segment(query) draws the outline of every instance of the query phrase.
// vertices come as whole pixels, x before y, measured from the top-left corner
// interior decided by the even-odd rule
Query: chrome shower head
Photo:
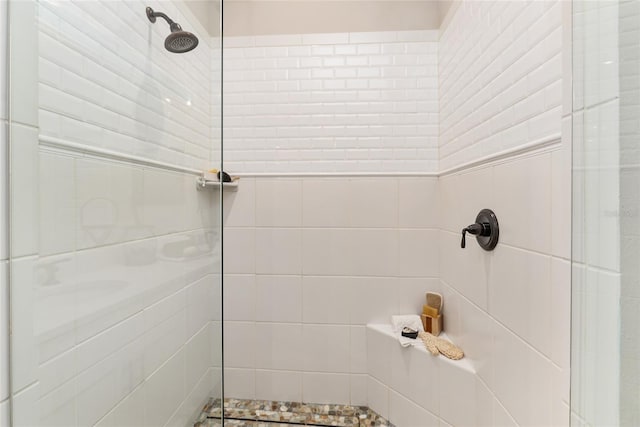
[[[157,17],[163,18],[170,25],[171,34],[165,39],[165,48],[169,51],[175,53],[183,53],[188,52],[196,48],[199,42],[198,38],[193,34],[182,29],[180,25],[172,20],[165,14],[161,12],[156,12],[150,7],[146,7],[146,14],[150,22],[155,23]]]

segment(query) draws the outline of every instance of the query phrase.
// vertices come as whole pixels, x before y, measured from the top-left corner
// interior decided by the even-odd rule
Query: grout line
[[[445,279],[441,278],[440,281],[451,290],[469,304],[486,316],[496,324],[500,326],[535,353],[547,362],[561,370],[569,369],[561,367],[554,362],[551,357],[544,354],[521,336],[492,315],[490,312],[484,309],[468,298],[455,287],[449,284]],[[491,334],[493,340],[493,333],[492,335]]]
[[[522,251],[546,257],[564,260],[567,261],[571,261],[571,259],[564,257],[555,255],[551,253],[549,248],[549,252],[544,252],[511,244],[500,242],[500,246],[504,246],[505,247]],[[459,240],[460,236],[460,232],[455,232],[445,229],[440,229],[441,232],[456,236]]]

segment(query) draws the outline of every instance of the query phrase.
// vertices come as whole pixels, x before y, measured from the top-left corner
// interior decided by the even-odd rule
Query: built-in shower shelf
[[[219,189],[223,188],[228,191],[237,191],[238,187],[238,181],[228,182],[221,183],[220,181],[216,180],[209,180],[202,176],[196,178],[196,186],[198,190],[203,190],[207,188]]]

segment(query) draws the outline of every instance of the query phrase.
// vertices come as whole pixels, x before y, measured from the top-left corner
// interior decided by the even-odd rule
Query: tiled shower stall
[[[345,2],[140,0],[7,0],[0,5],[0,54],[8,62],[0,70],[1,209],[0,214],[0,426],[186,426],[223,411],[222,402],[282,401],[284,407],[322,408],[329,404],[366,408],[396,426],[634,425],[640,418],[633,396],[637,396],[636,268],[637,240],[636,177],[638,11],[635,1],[487,1]],[[392,315],[421,313],[426,291],[442,293],[445,336],[465,351],[459,362],[432,356],[422,347],[400,348],[390,325]],[[500,223],[500,241],[494,251],[483,251],[471,237],[461,249],[461,232],[484,207],[494,210]],[[147,6],[165,13],[200,39],[196,50],[182,54],[169,53],[162,45],[170,30],[161,18],[153,25],[144,14]],[[222,169],[238,179],[232,184],[195,185],[204,171]]]

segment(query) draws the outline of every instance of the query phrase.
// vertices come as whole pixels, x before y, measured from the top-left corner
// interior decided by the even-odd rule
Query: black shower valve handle
[[[474,223],[462,229],[461,249],[466,247],[466,234],[468,233],[476,236],[476,239],[481,248],[487,251],[493,250],[497,245],[499,237],[499,227],[497,218],[494,212],[489,209],[482,209],[477,215]]]
[[[466,248],[466,233],[473,234],[471,235],[489,236],[491,233],[490,223],[476,223],[468,226],[462,229],[462,233],[461,248]]]

